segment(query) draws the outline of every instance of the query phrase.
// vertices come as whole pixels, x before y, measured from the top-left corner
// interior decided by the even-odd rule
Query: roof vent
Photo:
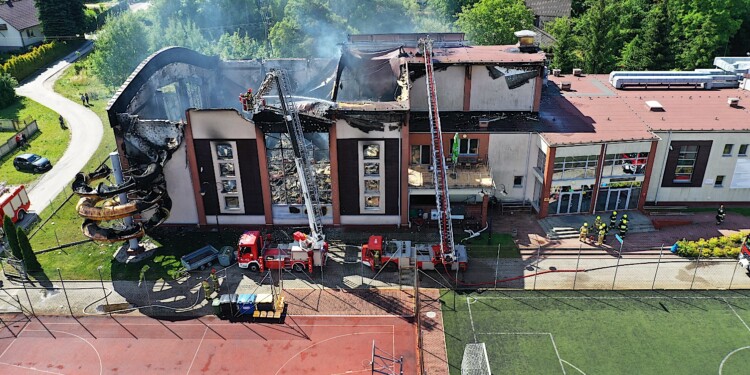
[[[569,81],[564,81],[562,82],[561,83],[561,90],[566,91],[571,91],[571,82]]]
[[[649,107],[650,111],[660,112],[664,111],[664,109],[662,105],[657,101],[645,101],[646,105]]]
[[[518,38],[519,48],[520,52],[532,53],[536,53],[539,49],[539,45],[536,41],[537,33],[529,30],[521,30],[514,33],[514,35]]]
[[[552,72],[553,72],[553,76],[560,77],[561,75],[561,69],[553,69]]]
[[[489,120],[485,118],[480,118],[479,121],[479,128],[482,129],[487,129],[489,124]]]
[[[739,107],[739,103],[740,99],[738,98],[728,98],[727,104],[728,103],[730,107],[735,107],[735,108]]]
[[[578,68],[574,68],[573,71],[573,75],[577,77],[583,76],[582,75],[582,69]]]

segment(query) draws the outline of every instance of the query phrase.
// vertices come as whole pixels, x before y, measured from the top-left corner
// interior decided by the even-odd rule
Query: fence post
[[[740,264],[735,262],[735,265],[733,273],[731,278],[730,281],[728,288],[729,289],[731,290],[732,288],[733,282],[734,276],[735,278],[736,271],[739,265]]]
[[[64,281],[62,277],[60,268],[58,266],[57,270],[58,274],[59,275],[63,291],[68,305],[70,313],[72,318],[74,315],[67,293],[65,286]]]
[[[497,253],[495,270],[494,287],[496,289],[497,289],[498,275],[499,262],[500,248],[501,244],[498,244],[497,249]]]
[[[540,251],[541,247],[538,243],[537,248],[537,253],[536,266],[532,268],[534,268],[535,274],[533,286],[533,290],[536,290],[536,284],[538,275],[540,258]]]
[[[578,254],[576,266],[576,272],[574,272],[574,277],[573,290],[576,290],[577,274],[578,274],[577,270],[579,269],[579,265],[581,256],[582,249],[582,245],[583,244],[579,245],[579,249]]]
[[[658,270],[662,259],[664,244],[662,244],[660,248],[660,253],[656,268],[653,281],[651,290],[654,290],[655,286],[655,282],[658,274]]]
[[[100,278],[102,289],[104,295],[105,303],[107,307],[108,310],[109,308],[109,306],[108,299],[105,287],[103,281],[102,273],[101,272],[102,266],[98,266],[97,268]],[[111,317],[111,312],[110,315]]]
[[[620,248],[619,249],[617,261],[614,275],[613,279],[612,288],[610,289],[615,290],[616,278],[619,268],[619,264],[621,259],[621,255],[624,242],[621,242]]]
[[[698,256],[696,259],[695,269],[693,277],[691,283],[690,290],[694,289],[693,288],[694,282],[696,277],[699,264],[700,258],[702,254],[703,247],[700,247]]]

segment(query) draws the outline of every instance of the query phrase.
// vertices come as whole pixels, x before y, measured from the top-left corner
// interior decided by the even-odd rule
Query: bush
[[[725,257],[734,258],[739,255],[742,242],[750,233],[746,231],[732,234],[728,236],[717,237],[711,238],[707,240],[702,238],[696,241],[677,241],[678,248],[677,255],[685,257]]]
[[[84,9],[84,32],[89,33],[93,32],[97,30],[99,21],[98,18],[98,13],[93,9]]]
[[[49,43],[43,44],[33,48],[30,52],[14,56],[7,60],[2,66],[2,72],[9,74],[18,81],[21,81],[39,69],[52,62],[70,51],[76,44],[64,42],[58,42],[54,41]]]
[[[6,73],[0,73],[0,108],[5,108],[18,101],[18,96],[16,95],[15,88],[18,84],[17,80],[10,75]]]

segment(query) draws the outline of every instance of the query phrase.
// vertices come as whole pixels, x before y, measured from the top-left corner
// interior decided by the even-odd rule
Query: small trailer
[[[219,251],[210,245],[206,246],[181,257],[181,263],[186,270],[190,271],[198,269],[204,269],[212,264],[217,259]]]

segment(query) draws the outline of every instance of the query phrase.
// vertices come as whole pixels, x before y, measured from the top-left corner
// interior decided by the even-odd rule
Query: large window
[[[432,160],[430,152],[432,147],[429,145],[411,145],[411,165],[424,164],[431,164]]]
[[[680,147],[673,180],[674,183],[690,183],[692,182],[695,165],[698,154],[699,146],[695,145],[686,145]]]
[[[362,192],[360,196],[360,212],[365,213],[385,213],[384,177],[385,173],[384,166],[384,142],[380,141],[371,142],[362,140],[359,144],[359,159],[360,191]]]
[[[544,174],[546,166],[546,154],[539,147],[538,151],[536,167],[538,170],[541,176],[544,176]]]
[[[236,142],[232,141],[225,141],[221,142],[211,142],[214,171],[216,178],[216,186],[220,213],[233,214],[240,214],[244,213],[244,204],[243,200],[236,148]]]
[[[268,133],[265,138],[269,179],[273,204],[287,205],[292,204],[305,204],[296,168],[294,151],[291,142],[287,133]],[[320,204],[330,204],[332,200],[331,193],[331,184],[328,133],[304,133],[305,142],[311,152],[310,158],[313,162],[312,168],[317,182]]]
[[[641,153],[607,154],[605,157],[604,166],[602,172],[602,176],[615,176],[629,174],[641,175],[645,174],[646,165],[648,160],[648,152],[643,152]]]
[[[590,155],[586,156],[579,156],[559,157],[555,158],[553,180],[572,179],[584,179],[595,178],[598,161],[598,155]]]
[[[479,139],[459,139],[459,155],[478,155],[478,147]],[[451,139],[450,144],[450,149],[447,151],[452,151],[453,149],[454,141],[455,140]]]

